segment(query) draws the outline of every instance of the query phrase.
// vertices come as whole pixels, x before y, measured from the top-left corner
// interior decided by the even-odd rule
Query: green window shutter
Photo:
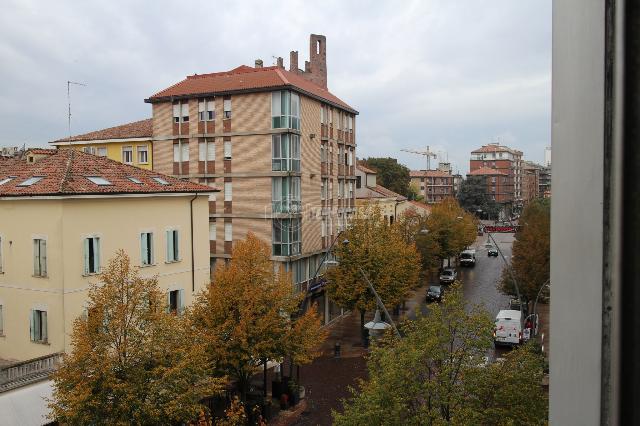
[[[154,248],[153,237],[153,233],[148,233],[148,246],[149,263],[152,264],[154,263],[154,253],[153,246]]]
[[[149,263],[147,261],[148,257],[147,238],[146,239],[147,234],[146,233],[142,233],[140,234],[141,254],[141,265],[145,265]]]
[[[100,242],[99,238],[95,237],[92,240],[93,244],[94,260],[94,272],[99,274],[100,270],[100,253],[99,246],[100,246],[99,242]]]
[[[173,253],[173,231],[167,231],[166,234],[167,249],[166,254],[166,260],[169,262],[174,260]]]
[[[170,291],[168,291],[167,294],[166,299],[166,303],[165,312],[168,313],[170,312]]]
[[[90,239],[85,237],[84,242],[84,246],[83,250],[84,254],[84,273],[85,275],[89,274],[89,249]]]
[[[40,275],[39,270],[39,240],[35,239],[33,241],[33,275]]]
[[[46,240],[42,239],[44,240],[40,240],[40,269],[42,277],[47,275],[47,253]]]
[[[47,317],[47,312],[42,310],[41,315],[41,340],[46,342],[47,340],[48,342]]]
[[[184,289],[180,289],[178,292],[178,304],[177,302],[178,308],[178,313],[181,314],[183,313],[184,307]]]
[[[179,234],[177,230],[174,230],[173,233],[174,233],[173,238],[174,250],[174,260],[178,260],[180,259],[179,254]]]
[[[35,312],[32,308],[30,311],[29,321],[30,319],[30,339],[31,341],[35,341]]]

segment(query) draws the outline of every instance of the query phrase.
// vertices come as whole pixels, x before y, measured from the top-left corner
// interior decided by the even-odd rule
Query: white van
[[[501,310],[498,314],[495,321],[494,338],[494,342],[496,346],[501,345],[517,345],[521,343],[523,337],[522,333],[521,314],[520,310]]]
[[[471,267],[475,266],[476,260],[475,254],[475,250],[471,249],[467,249],[460,253],[459,258],[459,262],[461,266],[471,266]]]

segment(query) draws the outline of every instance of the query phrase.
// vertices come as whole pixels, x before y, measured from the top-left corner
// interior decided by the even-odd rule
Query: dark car
[[[443,290],[442,286],[438,285],[431,285],[428,290],[426,296],[426,302],[435,301],[441,302],[443,294]]]
[[[498,257],[498,253],[499,255],[497,248],[494,246],[490,246],[492,247],[488,247],[487,252],[489,257],[493,256]]]

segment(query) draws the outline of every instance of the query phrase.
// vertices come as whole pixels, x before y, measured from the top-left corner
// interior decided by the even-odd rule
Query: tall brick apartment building
[[[471,152],[470,167],[470,176],[484,176],[487,183],[487,193],[497,201],[510,206],[519,206],[522,202],[522,152],[496,143],[491,143]]]
[[[444,198],[455,196],[454,187],[454,176],[451,172],[450,163],[440,163],[437,170],[412,170],[410,173],[411,184],[418,189],[420,195],[424,196],[424,201],[429,204],[441,202]]]
[[[234,241],[244,238],[249,230],[271,244],[273,259],[292,271],[294,280],[300,287],[313,275],[324,253],[355,208],[355,109],[327,90],[326,37],[319,35],[310,35],[310,61],[305,62],[304,70],[298,69],[298,52],[291,52],[289,70],[284,69],[282,58],[278,58],[276,66],[264,67],[261,60],[256,60],[254,68],[243,65],[228,71],[190,76],[146,99],[153,109],[153,153],[155,170],[178,177],[223,188],[223,196],[210,198],[210,246],[212,265],[219,259],[229,259]]]

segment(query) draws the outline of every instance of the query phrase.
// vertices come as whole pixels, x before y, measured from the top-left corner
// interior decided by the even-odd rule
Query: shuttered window
[[[33,242],[34,264],[33,276],[45,277],[47,274],[47,263],[46,244],[46,240],[42,239],[34,239]]]
[[[230,182],[225,182],[224,185],[224,201],[232,201],[232,183]]]
[[[30,340],[34,342],[46,343],[48,340],[47,311],[32,309],[30,312]]]
[[[166,255],[166,262],[175,262],[179,260],[179,235],[178,230],[167,230],[166,233],[166,242],[167,246]]]
[[[149,232],[145,232],[140,234],[141,252],[141,265],[146,266],[153,265],[154,261],[153,250],[153,233]]]
[[[225,222],[224,227],[224,233],[225,241],[232,241],[232,223],[229,222]]]
[[[178,290],[172,290],[167,293],[167,312],[172,313],[177,315],[181,315],[184,310],[184,292],[183,288]]]
[[[100,273],[100,239],[97,237],[90,237],[84,239],[84,274],[86,275]]]
[[[231,141],[224,141],[224,159],[231,159],[232,157],[232,150]]]

